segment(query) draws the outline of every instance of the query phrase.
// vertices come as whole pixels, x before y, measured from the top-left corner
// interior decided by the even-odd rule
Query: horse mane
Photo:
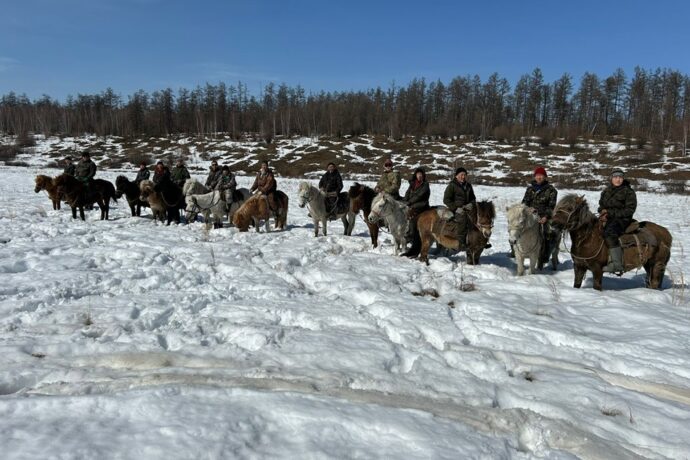
[[[477,214],[481,217],[485,217],[493,220],[496,215],[495,206],[491,201],[487,200],[483,200],[476,203],[477,207]]]
[[[588,225],[591,227],[597,220],[594,214],[590,210],[587,200],[583,196],[571,193],[566,195],[558,201],[554,213],[560,209],[565,207],[564,212],[571,212],[580,207],[576,217],[579,227],[583,225]],[[569,210],[571,211],[565,211],[565,209]]]

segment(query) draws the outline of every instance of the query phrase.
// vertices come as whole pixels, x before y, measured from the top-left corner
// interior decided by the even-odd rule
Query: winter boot
[[[619,246],[615,247],[609,248],[609,263],[603,269],[604,272],[609,273],[614,273],[621,274],[624,272],[623,259],[623,252],[622,247]]]

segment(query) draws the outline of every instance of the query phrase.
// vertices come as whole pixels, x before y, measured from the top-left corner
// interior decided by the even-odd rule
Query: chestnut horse
[[[449,249],[458,249],[459,243],[455,236],[454,223],[449,221],[454,215],[448,208],[440,207],[423,212],[418,218],[417,226],[421,240],[420,260],[428,264],[428,252],[433,241]],[[483,251],[486,247],[492,232],[495,215],[495,208],[492,202],[484,200],[476,203],[474,209],[468,215],[470,223],[466,254],[466,260],[469,265],[477,265]]]
[[[288,207],[288,198],[286,194],[281,191],[275,191],[275,200],[279,207],[278,211],[272,211],[269,206],[267,197],[259,193],[255,194],[246,200],[238,210],[234,214],[232,220],[233,225],[238,228],[240,232],[246,232],[252,223],[258,232],[260,231],[260,222],[264,220],[266,232],[270,232],[269,218],[273,215],[275,222],[275,228],[283,230],[286,226]]]
[[[603,234],[603,223],[590,211],[586,198],[570,193],[560,200],[553,212],[552,225],[556,230],[569,231],[572,243],[570,253],[573,260],[575,273],[574,288],[580,288],[587,270],[593,272],[593,289],[602,290],[603,268],[608,262],[608,252]],[[624,251],[623,264],[626,271],[634,270],[644,266],[646,273],[645,287],[655,289],[661,288],[666,267],[670,257],[670,250],[672,243],[672,236],[666,228],[652,222],[634,222],[620,239]]]
[[[109,204],[111,199],[117,203],[116,192],[113,184],[106,180],[98,179],[91,180],[88,185],[68,174],[62,174],[53,180],[59,195],[65,198],[63,200],[71,206],[73,219],[77,218],[76,212],[78,208],[81,219],[85,221],[84,207],[92,204],[97,203],[101,211],[101,220],[108,220],[109,214]]]
[[[53,210],[61,210],[61,201],[59,193],[58,195],[57,187],[54,183],[54,179],[48,176],[44,175],[37,175],[35,179],[35,193],[39,193],[42,189],[46,191],[53,205]]]
[[[351,212],[356,216],[361,211],[363,214],[365,222],[369,230],[372,244],[375,249],[378,245],[379,224],[369,222],[369,215],[371,212],[372,203],[377,194],[374,189],[362,184],[356,183],[351,186],[348,192],[350,200]]]

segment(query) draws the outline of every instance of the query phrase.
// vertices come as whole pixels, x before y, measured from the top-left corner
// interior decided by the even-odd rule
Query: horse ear
[[[510,206],[506,206],[505,209],[506,213],[507,212],[510,210]]]

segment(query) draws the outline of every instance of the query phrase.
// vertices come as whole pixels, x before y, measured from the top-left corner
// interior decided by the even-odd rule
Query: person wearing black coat
[[[610,176],[610,183],[601,193],[598,212],[601,220],[604,224],[604,236],[609,252],[609,264],[603,268],[603,272],[614,273],[620,273],[624,272],[623,259],[623,251],[620,245],[619,237],[623,234],[628,226],[632,223],[637,204],[636,194],[624,176],[624,172],[620,169],[615,169]]]
[[[469,220],[467,214],[473,210],[476,203],[476,197],[474,193],[472,185],[467,180],[467,170],[463,167],[458,167],[455,171],[454,177],[448,185],[444,193],[443,203],[454,213],[454,221],[458,224],[456,237],[459,244],[459,250],[463,250],[467,249],[467,240]]]
[[[337,212],[337,208],[338,194],[343,190],[343,183],[342,178],[335,164],[332,162],[328,164],[326,173],[321,178],[319,182],[319,189],[326,194],[325,202],[326,208],[329,212],[329,218],[334,219]]]
[[[137,175],[134,181],[138,186],[142,181],[147,180],[148,180],[150,176],[150,172],[147,167],[146,162],[140,162],[140,167],[137,173]]]
[[[417,221],[420,214],[429,209],[430,187],[426,179],[426,174],[424,168],[417,168],[409,181],[409,186],[404,196],[403,201],[409,206],[408,213],[409,224],[408,235],[408,240],[412,242],[411,247],[401,255],[411,258],[418,256],[421,249],[421,239],[417,230]]]

